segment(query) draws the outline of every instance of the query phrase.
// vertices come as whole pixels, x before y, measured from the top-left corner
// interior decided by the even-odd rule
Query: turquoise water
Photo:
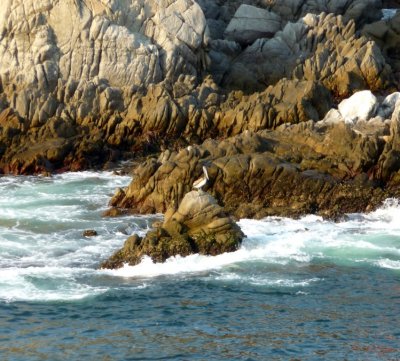
[[[84,172],[59,175],[51,178],[31,177],[0,177],[0,360],[400,360],[400,206],[396,200],[389,200],[376,212],[364,215],[356,214],[339,223],[332,223],[315,216],[308,216],[301,219],[269,218],[260,221],[240,220],[240,226],[248,237],[237,252],[211,257],[195,255],[185,258],[174,258],[161,265],[145,258],[140,265],[113,271],[99,270],[98,265],[123,244],[128,234],[135,232],[143,234],[159,216],[128,216],[114,219],[101,217],[115,188],[129,184],[130,178],[106,173]],[[97,230],[98,236],[86,239],[81,233],[87,229]]]

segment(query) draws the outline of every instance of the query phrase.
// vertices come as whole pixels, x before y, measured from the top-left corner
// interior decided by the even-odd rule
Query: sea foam
[[[22,300],[75,300],[106,293],[126,280],[133,289],[152,282],[155,277],[166,276],[176,278],[196,277],[208,282],[245,284],[259,287],[303,289],[324,281],[301,271],[314,264],[344,265],[354,267],[374,266],[389,270],[400,270],[400,203],[395,199],[389,199],[376,211],[366,214],[349,214],[343,221],[336,223],[311,215],[296,219],[270,217],[260,220],[241,219],[239,225],[247,236],[237,251],[216,256],[208,256],[195,254],[187,257],[173,257],[159,265],[146,256],[137,266],[126,266],[117,270],[98,270],[100,263],[121,247],[128,236],[133,233],[146,234],[154,220],[162,219],[160,215],[150,216],[126,216],[115,218],[102,218],[101,215],[116,187],[127,186],[131,177],[121,177],[108,172],[83,172],[63,174],[48,178],[40,177],[0,177],[0,187],[8,197],[0,197],[0,299],[5,301]],[[95,229],[99,236],[88,238],[82,237],[84,229]]]
[[[122,269],[107,271],[111,275],[123,277],[155,277],[163,275],[191,274],[212,271],[221,271],[233,265],[238,265],[251,262],[261,262],[271,265],[275,264],[286,265],[290,263],[303,264],[308,264],[314,261],[320,261],[357,266],[363,263],[372,264],[387,268],[389,263],[393,269],[400,261],[396,261],[400,255],[400,225],[397,221],[400,215],[400,207],[398,201],[394,199],[388,199],[379,210],[366,214],[350,214],[346,220],[338,223],[324,220],[320,217],[311,215],[296,220],[278,217],[270,217],[260,220],[252,220],[244,219],[239,222],[240,227],[247,236],[242,245],[236,252],[228,253],[217,256],[192,255],[187,257],[172,257],[162,264],[153,263],[150,258],[145,257],[139,265],[133,266],[124,265]],[[390,263],[379,261],[383,256],[388,254],[392,257]],[[271,281],[266,278],[259,282],[267,284]],[[217,279],[224,279],[224,275],[219,275]]]

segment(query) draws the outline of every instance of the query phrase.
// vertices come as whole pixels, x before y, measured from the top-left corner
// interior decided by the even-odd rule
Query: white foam
[[[400,260],[382,259],[375,262],[375,265],[382,268],[392,269],[396,270],[400,270]]]
[[[311,215],[297,220],[277,217],[271,217],[261,220],[240,220],[239,225],[248,237],[237,251],[213,257],[198,255],[170,258],[163,264],[155,264],[146,256],[138,266],[125,266],[118,270],[96,270],[97,265],[108,257],[123,244],[128,235],[135,232],[144,235],[154,220],[161,217],[128,216],[116,218],[101,218],[100,214],[116,187],[127,185],[131,178],[116,176],[109,172],[82,172],[58,175],[51,178],[27,177],[0,177],[0,186],[8,195],[0,199],[0,300],[71,300],[84,298],[105,292],[112,286],[100,286],[92,280],[109,275],[116,277],[152,278],[162,276],[204,277],[219,282],[237,282],[263,287],[303,288],[321,280],[308,276],[300,277],[290,274],[291,267],[301,267],[314,261],[345,262],[352,264],[374,264],[378,267],[396,269],[400,266],[398,259],[400,255],[400,206],[398,200],[390,199],[374,213],[349,215],[347,220],[340,223],[325,221],[320,217]],[[98,236],[90,238],[81,237],[84,229],[96,229]],[[147,287],[148,282],[139,281],[139,287]],[[114,285],[118,288],[118,281],[113,278]],[[83,274],[86,281],[82,281]]]
[[[214,277],[215,280],[225,282],[231,282],[249,284],[256,286],[271,286],[289,288],[307,287],[316,282],[322,281],[324,279],[316,278],[310,278],[302,280],[297,280],[290,278],[273,278],[267,274],[255,276],[250,276],[241,274],[233,273],[228,272]]]
[[[28,267],[26,268],[11,268],[1,269],[0,290],[0,299],[7,302],[16,301],[47,301],[70,300],[79,300],[91,296],[95,296],[106,292],[109,288],[99,287],[95,287],[85,284],[76,281],[76,278],[84,275],[89,276],[95,272],[90,269],[54,267]]]
[[[130,266],[126,264],[121,269],[111,270],[103,270],[103,272],[114,276],[123,277],[155,277],[163,275],[172,275],[194,273],[199,273],[211,270],[217,270],[223,267],[239,261],[243,258],[240,256],[241,250],[233,253],[227,253],[213,257],[200,255],[196,254],[185,257],[178,256],[169,258],[163,263],[155,263],[148,257],[144,257],[141,263],[135,266]]]
[[[170,275],[198,273],[220,270],[238,264],[252,262],[261,262],[272,265],[285,265],[291,262],[308,263],[315,259],[327,259],[331,261],[360,263],[360,259],[365,263],[369,263],[371,259],[376,259],[385,254],[400,255],[400,224],[396,221],[400,215],[399,201],[391,199],[386,201],[382,207],[376,211],[365,215],[350,215],[349,220],[339,223],[325,221],[319,216],[307,216],[297,220],[275,217],[271,217],[261,220],[241,220],[239,224],[242,230],[248,237],[238,251],[213,257],[197,255],[193,255],[186,257],[172,257],[162,264],[156,264],[147,257],[137,266],[125,266],[119,270],[105,271],[112,275],[122,277],[155,277],[163,275]],[[370,236],[376,234],[383,235],[389,230],[394,239],[383,240]],[[274,282],[266,278],[261,282]]]
[[[278,240],[269,242],[256,239],[249,239],[245,240],[242,247],[235,252],[227,253],[215,256],[207,256],[196,254],[185,257],[178,256],[169,258],[163,263],[155,263],[148,257],[144,257],[142,261],[139,265],[133,266],[125,265],[120,269],[108,271],[103,271],[109,274],[121,277],[155,277],[163,275],[174,275],[181,274],[200,273],[215,270],[219,270],[227,266],[248,262],[263,261],[272,264],[286,264],[291,261],[304,262],[309,262],[311,257],[300,250],[303,245],[302,239],[300,237],[293,242],[288,239],[285,241]]]

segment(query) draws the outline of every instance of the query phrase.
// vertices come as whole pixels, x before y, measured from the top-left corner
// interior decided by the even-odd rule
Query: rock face
[[[227,0],[220,2],[213,0],[128,0],[37,1],[6,0],[0,10],[0,171],[7,173],[36,173],[58,170],[77,170],[104,164],[123,157],[158,151],[163,148],[198,143],[209,137],[226,137],[247,129],[256,130],[275,127],[281,124],[322,119],[332,105],[332,98],[342,98],[362,89],[379,90],[389,85],[391,70],[375,43],[357,34],[355,30],[381,17],[381,2],[376,0],[316,1],[246,1]]]
[[[103,131],[112,131],[120,119],[116,114],[127,109],[132,95],[137,88],[145,88],[166,79],[173,82],[181,73],[197,76],[202,69],[202,50],[207,42],[206,21],[201,9],[196,2],[183,0],[154,2],[150,1],[57,1],[53,0],[35,1],[6,0],[0,11],[0,74],[1,94],[0,111],[16,114],[27,124],[24,128],[18,127],[13,132],[23,136],[15,143],[28,145],[27,149],[15,146],[9,155],[29,153],[28,159],[33,158],[29,165],[11,165],[11,170],[17,172],[34,172],[36,168],[46,167],[46,162],[58,167],[62,165],[74,168],[69,164],[75,161],[78,167],[85,167],[85,160],[95,153],[98,158],[104,157]],[[6,151],[14,146],[6,139],[2,140]],[[32,144],[41,145],[40,151],[32,152]],[[15,163],[22,162],[23,156],[14,158]],[[67,160],[71,150],[75,159]],[[84,144],[85,137],[93,146]]]
[[[385,197],[399,194],[400,175],[399,114],[398,93],[382,99],[400,81],[399,15],[382,20],[382,0],[267,0],[63,0],[4,0],[0,10],[0,173],[26,174],[83,169],[102,165],[109,166],[121,158],[146,157],[136,168],[132,185],[114,195],[109,214],[166,212],[165,221],[141,239],[135,235],[104,266],[119,267],[124,261],[135,265],[145,254],[160,262],[173,255],[194,253],[213,254],[235,250],[244,235],[226,214],[250,217],[315,213],[330,217],[374,207]],[[201,173],[204,165],[209,171],[208,193],[191,191],[193,182]]]
[[[225,30],[224,35],[225,39],[234,41],[242,45],[249,45],[259,38],[263,38],[272,37],[281,27],[281,17],[275,13],[249,5],[243,4],[238,9]]]
[[[313,15],[309,14],[295,23],[289,23],[271,39],[259,39],[243,51],[233,62],[225,78],[225,87],[259,89],[266,83],[277,81],[283,77],[322,82],[325,87],[341,97],[347,96],[356,90],[368,89],[375,90],[382,88],[389,75],[390,70],[387,66],[384,58],[375,44],[366,38],[355,36],[355,23],[351,21],[345,24],[342,17],[324,13],[319,15]]]
[[[154,228],[142,240],[137,234],[127,239],[123,247],[102,264],[102,268],[118,268],[125,264],[134,265],[140,262],[144,255],[150,256],[154,262],[164,262],[167,258],[178,255],[185,256],[194,253],[199,253],[205,255],[215,255],[236,250],[240,244],[244,236],[240,229],[232,219],[226,215],[223,209],[211,195],[200,190],[187,193],[183,198],[176,211],[174,206],[168,210],[163,224]]]
[[[357,23],[359,28],[364,24],[379,20],[382,16],[382,2],[379,0],[342,0],[338,1],[320,0],[307,0],[303,1],[289,0],[270,1],[268,0],[247,0],[245,4],[263,8],[280,16],[285,24],[289,21],[295,21],[309,13],[316,14],[323,12],[342,16],[345,22],[353,20]],[[199,0],[198,2],[205,14],[212,38],[217,39],[223,38],[224,31],[234,16],[235,13],[243,3],[243,1],[235,0],[226,0],[217,2],[214,0]]]

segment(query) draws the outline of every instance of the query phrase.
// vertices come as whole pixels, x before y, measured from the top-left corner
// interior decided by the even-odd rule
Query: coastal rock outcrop
[[[382,16],[382,4],[381,0],[342,0],[338,1],[320,0],[307,0],[303,1],[291,0],[281,0],[277,1],[265,0],[247,0],[243,5],[243,1],[235,0],[226,0],[217,2],[214,0],[199,0],[198,2],[204,12],[212,39],[222,39],[224,36],[224,31],[232,20],[240,7],[244,5],[248,5],[260,8],[276,14],[281,17],[283,26],[289,21],[291,22],[295,21],[309,13],[316,14],[323,12],[342,16],[346,23],[350,20],[354,20],[358,28],[364,24],[379,20]],[[248,15],[243,19],[249,19]]]
[[[125,264],[134,265],[139,263],[144,256],[149,256],[155,262],[162,262],[170,257],[179,255],[186,256],[195,253],[206,255],[215,255],[236,250],[241,243],[244,235],[237,224],[227,215],[224,210],[211,195],[201,190],[187,192],[177,208],[175,204],[167,211],[164,222],[156,226],[146,234],[144,238],[134,235],[128,238],[123,247],[102,264],[101,268],[120,268]]]
[[[127,109],[132,95],[139,88],[144,88],[164,80],[174,81],[181,73],[198,76],[204,67],[204,57],[201,49],[207,44],[206,20],[200,6],[194,1],[177,0],[173,1],[86,1],[31,1],[5,0],[0,10],[0,111],[3,119],[0,140],[3,172],[29,173],[60,168],[72,169],[82,169],[107,160],[115,154],[106,144],[114,145],[104,140],[104,132],[111,132],[122,117],[120,113]],[[13,127],[15,115],[23,120],[24,126],[19,128]],[[11,120],[3,120],[11,113]],[[10,127],[18,130],[10,133]]]
[[[252,132],[248,131],[223,141],[207,140],[202,145],[183,148],[179,152],[167,150],[157,158],[150,158],[136,169],[131,184],[112,201],[111,206],[129,210],[135,213],[165,212],[172,204],[178,203],[189,190],[193,181],[201,175],[202,166],[207,166],[210,179],[207,190],[223,205],[228,212],[238,217],[263,217],[269,215],[287,215],[294,216],[306,213],[315,213],[334,218],[347,212],[365,211],[379,205],[384,198],[398,194],[399,175],[398,118],[400,109],[398,103],[389,120],[378,117],[358,120],[355,124],[346,122],[338,111],[328,113],[335,117],[335,122],[328,118],[316,123],[311,121],[293,125],[284,124],[275,129]],[[378,114],[382,107],[386,110],[385,99],[377,107]]]

